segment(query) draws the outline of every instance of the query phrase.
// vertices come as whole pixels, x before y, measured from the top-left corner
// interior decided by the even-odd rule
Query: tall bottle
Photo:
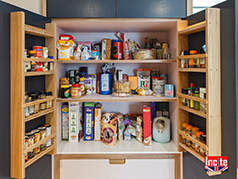
[[[190,83],[190,87],[191,93],[190,91],[190,96],[193,96],[194,90],[193,83]],[[190,108],[194,108],[194,100],[190,99]]]
[[[87,92],[87,90],[84,82],[84,78],[80,78],[79,84],[81,84],[80,88],[81,86],[81,96],[85,96]]]

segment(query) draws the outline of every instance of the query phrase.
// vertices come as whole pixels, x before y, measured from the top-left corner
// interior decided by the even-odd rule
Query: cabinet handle
[[[109,163],[112,164],[125,164],[125,162],[126,164],[125,159],[109,159]]]

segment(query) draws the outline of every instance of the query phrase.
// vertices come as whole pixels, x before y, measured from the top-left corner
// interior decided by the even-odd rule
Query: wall
[[[0,66],[0,83],[2,86],[0,89],[1,98],[0,103],[1,114],[0,121],[0,141],[3,141],[0,145],[0,179],[10,179],[10,12],[23,11],[25,12],[26,22],[27,24],[32,25],[43,28],[46,22],[51,22],[51,20],[15,6],[8,4],[4,2],[0,1],[0,38],[3,43],[0,43],[0,52],[1,56],[0,61],[1,65]],[[33,164],[29,166],[26,170],[26,179],[51,179],[51,156],[45,156]],[[44,87],[44,78],[38,78],[33,84],[31,79],[27,79],[26,85],[26,89],[30,92]],[[26,37],[26,48],[30,48],[34,44],[44,45],[44,39],[40,38],[33,38],[29,34]],[[26,125],[26,130],[28,131],[43,124],[44,124],[44,118],[38,120],[34,120]],[[31,83],[31,85],[28,84]]]

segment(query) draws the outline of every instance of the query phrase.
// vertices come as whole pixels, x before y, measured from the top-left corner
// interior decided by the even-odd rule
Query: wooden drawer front
[[[108,159],[89,159],[87,160],[60,160],[60,179],[85,179],[83,178],[92,179],[96,178],[113,179],[130,179],[134,178],[141,179],[147,179],[148,177],[153,178],[174,179],[174,159],[131,159],[125,160],[125,164],[111,164],[114,163],[124,163],[123,160],[115,161],[110,161],[110,164]]]

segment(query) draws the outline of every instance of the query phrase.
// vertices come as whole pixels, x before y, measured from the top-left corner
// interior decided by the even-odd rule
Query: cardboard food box
[[[82,108],[82,103],[78,102],[69,102],[69,142],[78,142],[79,140],[79,136],[81,128],[80,120],[82,117],[82,110],[79,109]]]
[[[95,124],[94,129],[94,141],[100,141],[101,139],[101,123],[102,113],[101,108],[97,108],[96,106],[95,111],[95,115],[94,120]]]
[[[130,83],[131,81],[131,91],[134,95],[135,94],[137,93],[135,91],[138,86],[137,76],[129,76],[128,79]]]
[[[144,145],[148,146],[152,145],[151,127],[151,110],[149,105],[143,105],[143,120],[144,136]]]
[[[174,97],[174,85],[172,84],[165,84],[165,97]]]
[[[84,140],[87,141],[91,141],[93,140],[94,130],[94,103],[92,102],[87,102],[85,103],[84,104]]]

